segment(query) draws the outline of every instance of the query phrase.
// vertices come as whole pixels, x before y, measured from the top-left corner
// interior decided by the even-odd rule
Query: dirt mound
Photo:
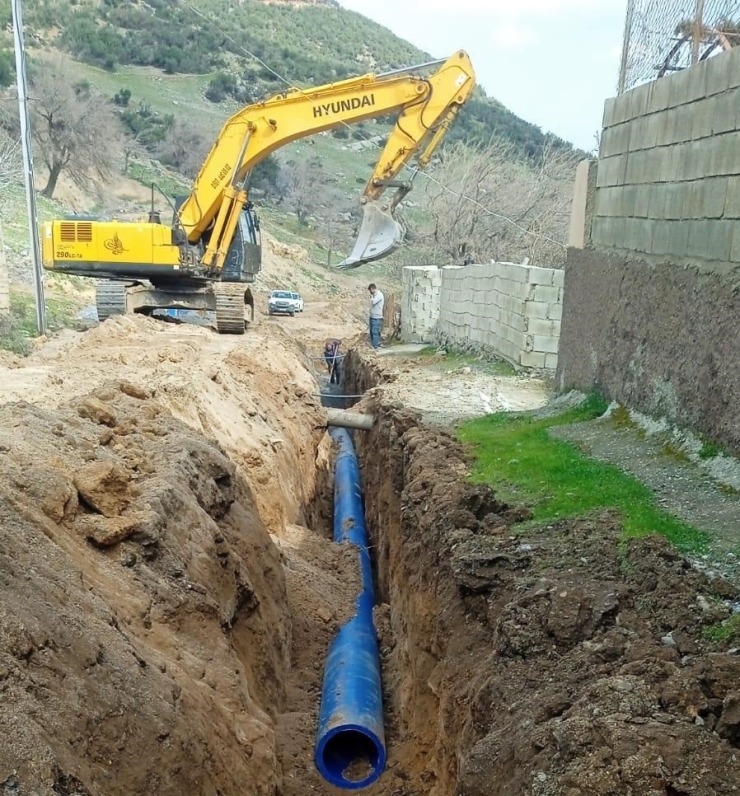
[[[363,442],[361,450],[369,523],[377,555],[381,597],[390,607],[384,643],[384,675],[390,711],[391,777],[397,777],[397,792],[463,796],[627,794],[702,796],[733,791],[740,787],[740,691],[740,657],[708,641],[705,630],[731,614],[723,599],[737,595],[730,583],[709,580],[676,553],[661,536],[623,542],[619,518],[608,514],[511,533],[507,527],[527,513],[500,502],[489,488],[467,482],[468,463],[463,449],[447,435],[421,428],[413,414],[376,405],[370,397],[367,408],[380,415],[380,423]]]
[[[4,596],[0,613],[0,724],[6,741],[0,749],[0,779],[20,792],[101,794],[273,793],[279,780],[272,721],[260,706],[281,707],[289,641],[284,579],[278,554],[258,516],[252,491],[219,446],[200,436],[126,383],[106,386],[89,398],[52,412],[26,404],[0,407],[0,572]]]

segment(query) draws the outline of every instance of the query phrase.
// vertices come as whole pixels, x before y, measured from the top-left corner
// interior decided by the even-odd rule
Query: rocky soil
[[[362,339],[355,307],[322,298],[294,319],[261,319],[245,337],[218,336],[206,328],[166,324],[144,318],[115,318],[83,334],[66,332],[45,343],[28,359],[0,359],[0,722],[0,792],[12,796],[174,794],[296,796],[333,793],[313,768],[312,755],[325,652],[339,626],[350,616],[357,587],[357,558],[330,543],[331,448],[324,431],[316,360],[326,336]],[[624,544],[619,517],[608,513],[521,531],[515,527],[529,512],[499,501],[491,489],[468,482],[470,461],[453,438],[403,406],[406,386],[421,389],[433,367],[390,365],[358,345],[346,362],[348,393],[368,392],[357,408],[379,416],[373,432],[357,436],[377,575],[376,622],[381,645],[389,764],[368,796],[706,796],[740,789],[740,654],[707,632],[728,617],[739,593],[732,583],[696,569],[656,536]],[[470,374],[446,373],[427,387],[430,399]],[[543,387],[509,384],[539,407]]]
[[[728,617],[738,589],[726,580],[706,577],[658,536],[624,544],[619,517],[608,513],[514,533],[510,526],[528,515],[525,510],[501,503],[490,489],[465,482],[469,464],[462,448],[444,432],[427,429],[402,407],[383,406],[375,389],[359,405],[380,415],[380,424],[360,443],[370,527],[376,547],[379,585],[387,619],[381,626],[392,751],[389,778],[395,777],[395,793],[468,796],[527,794],[534,796],[584,796],[592,794],[663,796],[701,796],[736,792],[740,786],[740,763],[736,752],[740,737],[740,655],[708,638],[707,630]],[[379,375],[377,363],[356,361],[354,387],[367,386]]]

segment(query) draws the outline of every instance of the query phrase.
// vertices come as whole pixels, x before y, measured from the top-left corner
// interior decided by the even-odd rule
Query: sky
[[[344,7],[358,12],[389,28],[397,35],[436,57],[445,57],[460,49],[466,50],[471,57],[478,82],[485,90],[519,116],[587,151],[594,150],[602,119],[604,100],[616,94],[623,31],[627,0],[338,0]]]

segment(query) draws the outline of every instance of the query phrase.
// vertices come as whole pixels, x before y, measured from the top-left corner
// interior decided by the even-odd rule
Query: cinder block
[[[641,141],[643,148],[652,149],[656,147],[659,135],[662,129],[663,123],[658,115],[647,115],[642,117],[642,129],[641,131],[642,137]]]
[[[525,313],[526,302],[522,299],[518,297],[507,296],[499,293],[500,306],[505,310],[523,316]]]
[[[686,221],[670,221],[669,240],[669,253],[679,257],[685,257],[688,253],[688,244],[690,229],[690,222]]]
[[[709,75],[708,62],[704,61],[686,70],[688,84],[685,91],[676,92],[676,99],[686,103],[694,103],[708,96],[708,79]]]
[[[565,274],[564,270],[560,268],[556,269],[553,269],[553,286],[560,288],[564,287]]]
[[[670,254],[670,222],[662,220],[652,222],[654,223],[652,246],[652,253],[658,255]]]
[[[525,283],[529,281],[528,276],[529,268],[526,266],[508,263],[498,263],[496,264],[498,272],[497,275],[504,279],[515,282],[521,283]]]
[[[548,305],[548,318],[558,321],[562,320],[563,312],[563,307],[562,303]]]
[[[714,175],[736,175],[740,173],[740,131],[734,131],[712,138],[712,145],[711,167]]]
[[[532,319],[547,319],[550,306],[552,306],[550,302],[528,301],[525,305],[525,309],[524,313],[525,317]]]
[[[619,131],[620,127],[611,127],[603,130],[600,141],[599,152],[599,157],[608,157],[622,153]]]
[[[554,287],[542,286],[535,286],[533,298],[535,302],[555,303],[558,299],[558,289]]]
[[[533,350],[536,352],[551,353],[557,353],[559,346],[559,338],[550,336],[534,335],[534,346]]]
[[[653,88],[650,98],[648,112],[655,113],[666,109],[671,106],[672,102],[671,93],[670,78],[663,77],[655,81],[652,88]]]
[[[688,255],[702,260],[716,262],[726,262],[730,261],[733,242],[733,230],[735,222],[727,221],[695,220],[690,223],[688,246]]]
[[[731,248],[730,260],[731,262],[740,264],[740,224],[734,223],[733,236]]]
[[[545,358],[545,369],[553,371],[557,369],[558,357],[557,353],[548,353]]]
[[[616,244],[618,248],[623,248],[629,251],[643,253],[650,253],[652,249],[652,239],[653,229],[652,224],[649,220],[633,218],[634,219],[626,219],[626,223],[625,234],[623,240],[623,245]]]
[[[644,84],[629,91],[630,114],[633,119],[642,117],[644,119],[649,112],[649,102],[651,97],[650,84]]]
[[[657,181],[663,183],[672,183],[678,181],[679,177],[679,172],[682,166],[683,148],[688,146],[688,144],[680,144],[661,148],[660,147],[661,169],[660,177]]]
[[[738,111],[740,107],[740,89],[736,88],[719,95],[714,96],[711,101],[712,105],[711,114],[713,134],[718,135],[728,132],[734,131],[738,129]]]
[[[723,217],[727,197],[729,183],[731,178],[723,177],[712,177],[701,181],[703,192],[703,200],[702,204],[705,218],[716,219]]]
[[[655,127],[655,146],[664,146],[673,143],[674,138],[675,118],[675,113],[671,110],[667,110],[652,115],[653,123]]]
[[[706,222],[709,226],[709,245],[707,249],[706,258],[712,262],[725,263],[730,261],[733,242],[734,227],[736,226],[736,222],[725,220],[710,220]]]
[[[713,132],[713,115],[716,98],[705,98],[685,107],[691,109],[692,128],[691,133],[692,140],[699,140],[711,136]]]
[[[553,269],[541,267],[529,266],[527,269],[528,273],[528,280],[529,284],[541,285],[545,285],[549,286],[553,284]]]
[[[740,176],[736,176],[728,178],[728,184],[724,210],[724,218],[735,219],[740,219]]]
[[[740,84],[740,79],[737,74],[740,69],[740,59],[737,52],[734,48],[733,50],[719,54],[711,59],[711,66],[707,81],[707,88],[708,94],[717,94]]]
[[[609,98],[605,101],[602,122],[602,128],[606,129],[610,127],[614,124],[614,112],[618,98]]]
[[[704,157],[703,143],[692,141],[681,146],[681,157],[678,169],[677,178],[681,181],[693,180],[702,175],[702,169],[701,165]]]
[[[554,326],[553,321],[542,319],[526,319],[526,330],[529,334],[543,336],[554,336]]]
[[[636,194],[636,199],[633,211],[633,216],[637,218],[643,218],[645,219],[649,217],[649,204],[650,202],[652,185],[642,185]]]
[[[675,183],[666,186],[664,213],[665,219],[682,219],[683,217],[685,203],[688,201],[687,197],[691,190],[692,183]]]
[[[653,184],[645,187],[648,197],[648,208],[647,217],[653,219],[661,219],[665,218],[665,213],[667,196],[671,186],[664,184]]]
[[[545,366],[546,357],[545,353],[537,352],[532,352],[522,351],[519,357],[519,363],[522,367],[529,368],[544,368]]]

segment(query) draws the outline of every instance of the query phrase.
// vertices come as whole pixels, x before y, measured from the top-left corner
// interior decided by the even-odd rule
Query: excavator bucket
[[[393,217],[391,212],[381,207],[380,200],[371,200],[364,207],[363,219],[358,237],[351,254],[342,262],[338,264],[337,268],[344,270],[356,268],[366,263],[380,259],[388,255],[401,243],[404,233],[403,228]]]

